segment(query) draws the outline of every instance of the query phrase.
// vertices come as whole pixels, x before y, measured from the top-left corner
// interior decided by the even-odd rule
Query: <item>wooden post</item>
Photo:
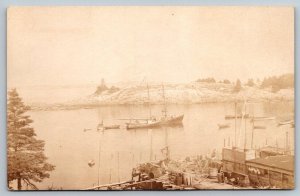
[[[278,141],[276,136],[276,150],[277,154],[279,149],[278,148]]]
[[[99,147],[98,151],[99,149],[98,156],[98,187],[100,184],[100,167],[101,153],[101,133],[99,133]]]
[[[18,190],[22,190],[22,188],[21,177],[18,177],[17,180],[17,184]]]
[[[147,88],[148,102],[149,114],[149,118],[150,120],[152,116],[150,102],[150,97],[149,86],[147,82]]]
[[[119,150],[117,153],[117,162],[118,176],[118,182],[120,182],[120,178],[119,167]]]
[[[281,173],[281,188],[283,188],[283,173]]]
[[[234,146],[238,145],[237,144],[237,140],[236,142],[237,138],[236,133],[237,129],[236,131],[237,121],[237,103],[235,100],[235,133]]]
[[[153,146],[153,140],[152,129],[148,130],[150,131],[150,161],[154,160],[153,159],[153,148],[152,150]]]
[[[251,149],[253,149],[253,145],[254,135],[254,117],[253,115],[252,122],[252,130],[251,143]]]
[[[288,154],[289,150],[288,137],[288,132],[286,130],[286,150],[285,148],[286,154]]]
[[[245,128],[244,141],[244,151],[246,148],[247,141],[246,143],[247,139],[247,134],[246,136],[247,132],[246,131],[247,127],[247,123],[246,125],[247,121],[245,117],[244,121],[245,119]],[[246,104],[245,106],[245,116],[246,114]]]
[[[268,170],[268,177],[269,183],[269,187],[271,187],[270,172],[270,170]]]
[[[111,154],[110,168],[110,174],[109,179],[109,183],[112,183],[112,166],[113,154]]]
[[[135,156],[133,152],[132,154],[132,167],[136,166],[135,165]]]
[[[166,152],[166,160],[170,160],[170,155],[168,143],[168,130],[169,129],[165,128],[165,138]]]

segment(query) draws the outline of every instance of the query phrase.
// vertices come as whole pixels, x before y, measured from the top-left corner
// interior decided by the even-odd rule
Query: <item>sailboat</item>
[[[184,115],[180,115],[176,116],[170,115],[172,116],[167,115],[167,111],[165,95],[164,86],[162,86],[163,90],[164,107],[162,111],[163,115],[159,120],[151,115],[150,102],[150,98],[149,87],[147,84],[148,96],[149,116],[149,118],[147,119],[128,119],[131,120],[127,123],[126,124],[126,128],[128,129],[132,129],[151,128],[155,128],[163,126],[171,126],[182,125],[182,121],[184,117]]]
[[[182,121],[184,117],[184,115],[172,116],[174,115],[169,116],[167,115],[167,111],[165,95],[164,85],[162,86],[163,90],[164,107],[164,108],[162,112],[164,114],[162,118],[160,120],[160,125],[163,126],[171,126],[178,125],[182,124]]]
[[[152,128],[156,128],[160,126],[158,122],[154,120],[148,119],[134,119],[134,121],[129,121],[131,122],[126,123],[126,129],[143,129]]]

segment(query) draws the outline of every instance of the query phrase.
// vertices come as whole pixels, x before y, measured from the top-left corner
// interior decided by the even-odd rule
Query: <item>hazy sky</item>
[[[214,77],[218,79],[227,78],[231,80],[238,78],[245,80],[250,77],[258,78],[290,72],[294,71],[294,13],[292,7],[11,7],[8,12],[8,86],[37,85],[61,85],[99,83],[103,77],[108,83],[123,81],[141,81],[144,77],[149,81],[189,82],[202,77]]]

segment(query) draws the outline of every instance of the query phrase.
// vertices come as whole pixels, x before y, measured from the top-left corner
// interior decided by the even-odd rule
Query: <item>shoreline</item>
[[[103,103],[71,104],[47,104],[43,105],[39,104],[29,104],[30,110],[31,111],[48,111],[67,110],[91,109],[105,107],[131,106],[135,107],[142,106],[160,106],[164,104],[162,103],[152,103],[148,104],[140,103],[135,103]],[[192,105],[211,104],[229,104],[240,103],[244,103],[244,101],[242,100],[233,100],[215,101],[211,100],[211,101],[196,102],[186,103],[167,103],[167,105],[184,105],[188,106]],[[264,103],[285,102],[294,102],[294,99],[265,99],[261,100],[249,100],[246,102],[257,103]]]

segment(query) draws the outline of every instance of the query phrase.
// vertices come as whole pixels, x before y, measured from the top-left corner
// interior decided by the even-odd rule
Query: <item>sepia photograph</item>
[[[12,6],[7,8],[7,189],[12,191],[53,190],[79,190],[94,191],[117,190],[131,191],[152,190],[166,191],[171,190],[236,190],[295,189],[294,80],[294,8],[289,6]]]

